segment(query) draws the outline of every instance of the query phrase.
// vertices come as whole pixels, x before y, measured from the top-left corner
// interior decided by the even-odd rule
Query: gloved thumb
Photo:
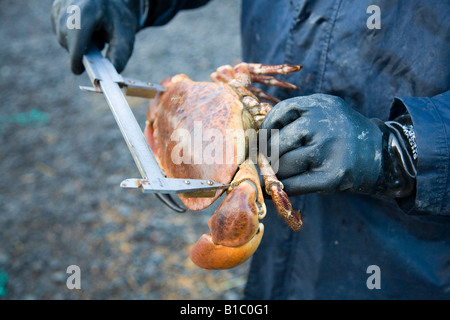
[[[119,28],[114,31],[113,37],[109,41],[109,45],[106,53],[106,57],[111,61],[116,68],[119,73],[120,73],[124,70],[126,65],[132,54],[135,40],[135,32],[133,28]]]
[[[108,26],[109,30],[107,30],[109,47],[106,52],[106,56],[114,65],[119,73],[123,71],[132,54],[135,41],[135,35],[137,31],[137,22],[136,18],[131,12],[127,13],[122,12],[121,16],[118,17],[120,11],[110,9],[110,15],[113,16],[118,15],[112,19],[113,23]]]

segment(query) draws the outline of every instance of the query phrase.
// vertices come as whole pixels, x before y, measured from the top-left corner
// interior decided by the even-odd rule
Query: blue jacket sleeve
[[[180,10],[191,9],[197,8],[209,2],[209,0],[149,0],[150,5],[148,17],[146,21],[145,26],[158,26],[163,25],[169,22]]]
[[[431,98],[405,97],[397,97],[391,109],[391,119],[406,109],[412,118],[415,134],[417,149],[417,168],[416,195],[412,205],[406,211],[411,214],[424,214],[443,215],[450,216],[450,193],[449,189],[450,179],[450,90]]]

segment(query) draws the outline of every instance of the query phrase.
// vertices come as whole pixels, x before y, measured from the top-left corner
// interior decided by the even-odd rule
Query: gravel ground
[[[0,174],[0,300],[19,299],[241,299],[249,263],[228,271],[206,271],[198,268],[189,260],[189,250],[201,234],[209,231],[207,223],[212,211],[176,213],[162,205],[154,196],[118,188],[123,179],[138,176],[138,172],[103,96],[81,92],[77,86],[90,84],[86,74],[78,77],[70,73],[68,55],[58,44],[52,32],[49,16],[52,0],[2,0],[0,4],[1,38],[3,44],[0,50]],[[239,0],[215,1],[202,8],[180,13],[169,25],[145,30],[138,34],[134,54],[124,73],[128,77],[154,82],[178,73],[185,73],[195,80],[207,80],[211,72],[220,65],[238,63],[240,58],[239,15]],[[70,290],[66,287],[67,269],[71,265],[78,265],[81,271],[81,290]],[[142,99],[129,99],[137,120],[144,124],[147,102]]]

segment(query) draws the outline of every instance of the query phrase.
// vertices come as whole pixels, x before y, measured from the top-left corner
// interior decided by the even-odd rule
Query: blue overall
[[[353,194],[310,194],[291,198],[294,208],[302,212],[304,225],[300,232],[294,234],[277,214],[271,202],[267,201],[268,213],[264,220],[265,232],[261,245],[253,257],[244,297],[250,299],[450,299],[450,91],[450,2],[439,0],[419,1],[367,0],[276,0],[243,0],[242,29],[243,61],[270,64],[291,63],[305,66],[300,72],[284,76],[283,79],[299,85],[300,90],[294,91],[276,88],[265,88],[271,94],[283,99],[299,95],[323,93],[339,96],[368,118],[376,118],[387,121],[407,111],[411,115],[416,137],[418,157],[416,195],[407,199],[395,199]]]

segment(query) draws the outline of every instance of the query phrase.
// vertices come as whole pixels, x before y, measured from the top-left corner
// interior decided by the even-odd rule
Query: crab
[[[258,83],[292,89],[297,89],[293,84],[277,79],[269,74],[286,74],[300,70],[302,66],[290,65],[266,65],[251,63],[240,63],[233,67],[229,65],[219,67],[210,77],[213,82],[200,82],[194,81],[184,74],[175,75],[162,81],[167,90],[157,95],[149,104],[145,129],[145,136],[166,176],[170,178],[195,179],[209,179],[222,184],[229,184],[226,195],[218,208],[208,221],[210,233],[204,233],[190,251],[190,258],[198,266],[204,269],[228,269],[239,265],[251,257],[258,247],[264,232],[264,226],[260,221],[266,214],[266,208],[258,167],[262,176],[266,192],[273,200],[278,212],[295,232],[301,229],[302,223],[300,212],[294,210],[287,195],[283,190],[283,185],[277,178],[267,158],[262,152],[256,151],[256,157],[249,157],[249,137],[245,138],[247,130],[257,133],[265,116],[279,100],[251,84]],[[225,190],[219,190],[211,197],[192,197],[188,194],[180,195],[180,199],[187,208],[195,211],[207,208],[222,196]]]

